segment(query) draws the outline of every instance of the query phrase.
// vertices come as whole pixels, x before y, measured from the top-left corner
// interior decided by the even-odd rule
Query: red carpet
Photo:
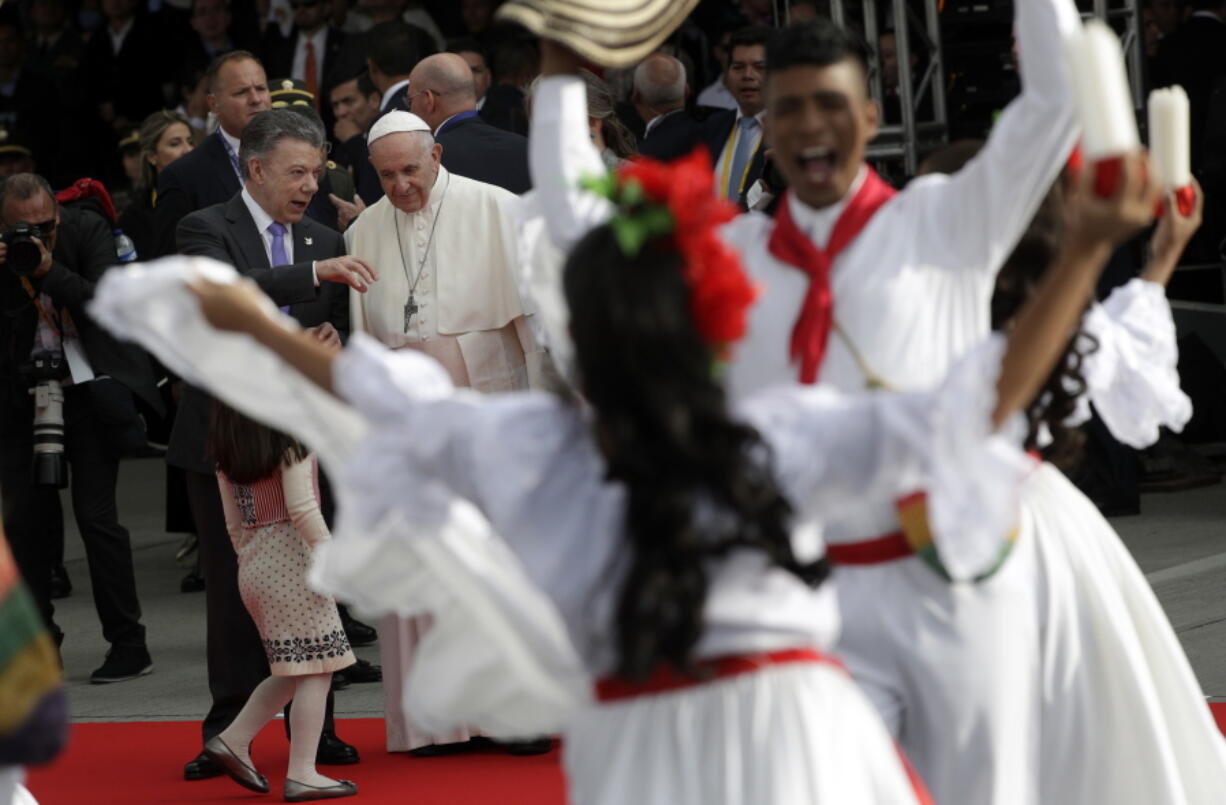
[[[252,757],[273,788],[267,796],[250,792],[226,778],[192,782],[182,780],[182,766],[200,750],[200,722],[144,722],[73,724],[70,744],[64,755],[52,766],[30,771],[27,785],[42,805],[83,805],[87,803],[241,803],[279,802],[289,748],[279,721],[268,726],[255,743]],[[358,748],[363,761],[355,766],[319,768],[325,774],[358,782],[359,796],[349,801],[368,803],[411,803],[415,805],[563,805],[564,787],[557,749],[544,756],[514,757],[495,752],[436,758],[420,758],[383,752],[384,732],[382,719],[338,720],[338,734]]]
[[[42,805],[81,805],[85,803],[250,803],[279,801],[288,750],[279,722],[266,728],[254,746],[254,759],[274,788],[269,795],[252,794],[225,778],[188,783],[180,778],[183,764],[199,750],[199,722],[137,722],[74,725],[68,749],[56,764],[31,772],[27,784]],[[454,757],[419,758],[383,752],[384,733],[382,719],[346,719],[340,722],[340,735],[359,748],[363,763],[349,767],[321,767],[322,772],[359,783],[361,803],[411,803],[415,805],[564,805],[564,787],[557,750],[545,756],[519,758],[493,752]],[[1209,705],[1219,726],[1226,733],[1226,703]]]

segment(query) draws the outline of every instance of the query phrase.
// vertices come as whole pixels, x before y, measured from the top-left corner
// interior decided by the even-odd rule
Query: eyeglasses
[[[53,234],[57,226],[57,223],[55,219],[51,219],[42,223],[32,224],[45,236]]]

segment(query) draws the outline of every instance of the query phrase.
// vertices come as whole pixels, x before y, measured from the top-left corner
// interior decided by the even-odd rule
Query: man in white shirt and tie
[[[736,31],[730,39],[728,66],[725,73],[725,82],[736,98],[737,108],[712,115],[704,123],[701,139],[707,146],[714,160],[718,192],[723,197],[741,204],[745,194],[761,176],[765,163],[762,146],[764,103],[762,83],[765,72],[767,42],[770,36],[770,29],[751,27]]]

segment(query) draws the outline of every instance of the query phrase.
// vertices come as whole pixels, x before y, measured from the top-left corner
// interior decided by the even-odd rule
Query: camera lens
[[[19,276],[29,276],[37,269],[42,259],[42,254],[37,245],[28,237],[18,237],[8,245],[7,263],[13,273]]]

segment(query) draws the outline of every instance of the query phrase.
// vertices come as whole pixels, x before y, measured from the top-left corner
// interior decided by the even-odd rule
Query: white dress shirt
[[[406,79],[393,85],[386,90],[382,97],[380,107],[380,111],[386,111],[389,102],[398,92],[402,94],[406,92],[410,81]]]
[[[309,41],[314,46],[316,65],[316,73],[315,78],[317,88],[322,88],[324,67],[324,57],[328,31],[327,26],[323,26],[315,34],[308,36],[300,32],[297,37],[291,71],[291,77],[306,82],[306,46]]]
[[[268,228],[275,220],[255,201],[245,186],[241,192],[242,199],[253,219],[257,229],[260,233],[263,245],[271,267],[275,268],[272,256],[273,235]],[[293,224],[285,224],[286,232],[283,239],[286,257],[288,261],[287,265],[293,265]]]
[[[107,30],[111,41],[113,54],[118,55],[124,43],[134,24],[134,18],[131,18],[119,31],[115,31],[114,28],[108,25]]]

